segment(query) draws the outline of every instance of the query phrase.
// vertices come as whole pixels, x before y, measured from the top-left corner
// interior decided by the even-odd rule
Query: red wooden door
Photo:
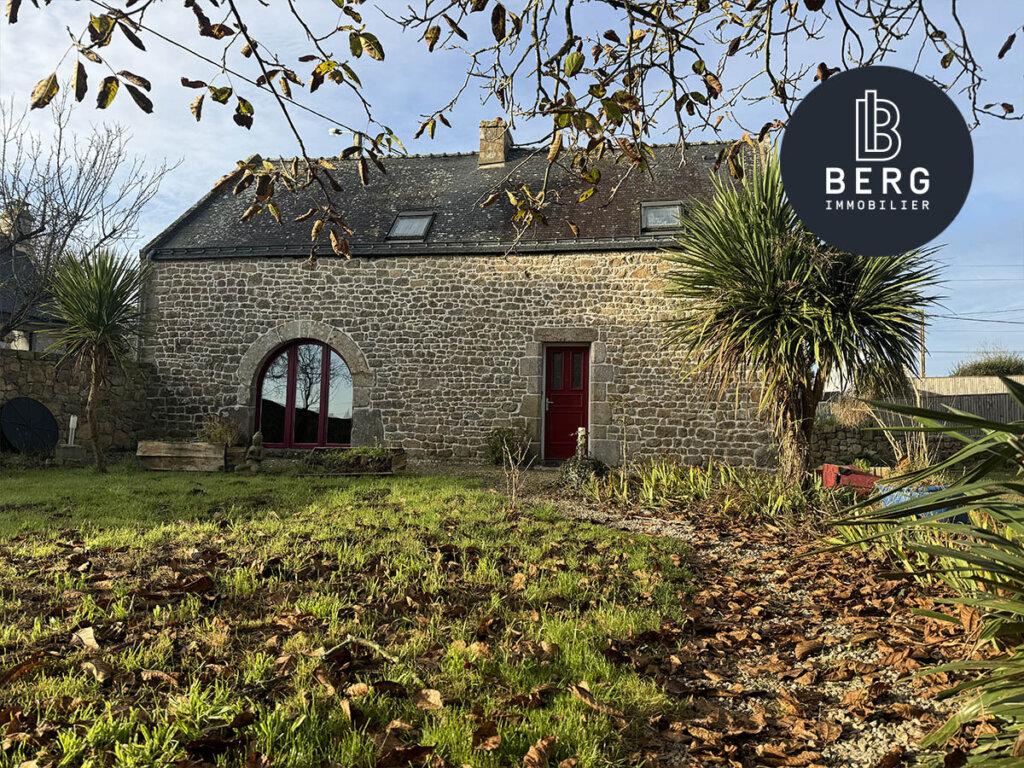
[[[549,460],[561,460],[569,458],[575,453],[578,428],[588,426],[589,374],[589,348],[555,346],[546,348],[545,385],[545,414],[544,459]]]

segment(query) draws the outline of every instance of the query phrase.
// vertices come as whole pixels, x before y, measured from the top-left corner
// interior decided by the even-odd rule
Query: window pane
[[[391,238],[425,238],[426,232],[433,217],[432,213],[425,214],[399,214],[388,236]]]
[[[330,444],[349,444],[351,440],[352,391],[352,383],[351,374],[345,362],[337,353],[332,350],[329,357],[329,386],[326,442]]]
[[[284,425],[288,376],[288,353],[285,349],[268,366],[265,373],[262,387],[260,428],[265,443],[283,443],[285,439],[285,429]]]
[[[301,344],[296,347],[295,410],[294,415],[294,443],[317,443],[319,439],[320,400],[323,362],[323,346],[318,344]]]
[[[674,204],[656,205],[648,205],[643,207],[643,229],[676,228],[679,226],[679,219],[681,212],[681,206],[675,202]]]
[[[557,352],[552,355],[552,389],[561,389],[563,380],[563,353]]]
[[[575,352],[572,356],[572,389],[578,389],[582,388],[583,356],[582,352]]]

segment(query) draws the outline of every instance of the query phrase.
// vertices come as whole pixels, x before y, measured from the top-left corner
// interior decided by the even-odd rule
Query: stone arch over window
[[[257,401],[261,375],[272,358],[291,343],[304,340],[319,342],[336,351],[344,360],[351,375],[352,391],[352,412],[351,445],[371,444],[383,438],[383,430],[379,413],[370,409],[371,391],[374,377],[361,350],[347,334],[326,323],[302,320],[284,323],[263,334],[250,345],[243,355],[237,371],[237,403],[245,412],[245,420],[250,430],[255,427]]]

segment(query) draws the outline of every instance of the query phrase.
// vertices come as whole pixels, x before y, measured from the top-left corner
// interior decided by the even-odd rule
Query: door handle
[[[552,402],[549,398],[545,398],[545,410],[549,410],[552,404]]]

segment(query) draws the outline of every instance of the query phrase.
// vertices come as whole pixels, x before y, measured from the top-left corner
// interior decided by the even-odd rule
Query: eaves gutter
[[[352,258],[373,258],[425,256],[505,256],[614,251],[658,251],[675,244],[673,237],[632,237],[628,238],[584,238],[565,240],[524,242],[512,247],[502,243],[486,242],[413,243],[352,244]],[[283,245],[260,245],[252,246],[164,248],[159,246],[149,252],[149,258],[155,261],[178,261],[244,258],[308,258],[310,251],[309,246]],[[342,258],[325,249],[317,254],[318,258]]]

